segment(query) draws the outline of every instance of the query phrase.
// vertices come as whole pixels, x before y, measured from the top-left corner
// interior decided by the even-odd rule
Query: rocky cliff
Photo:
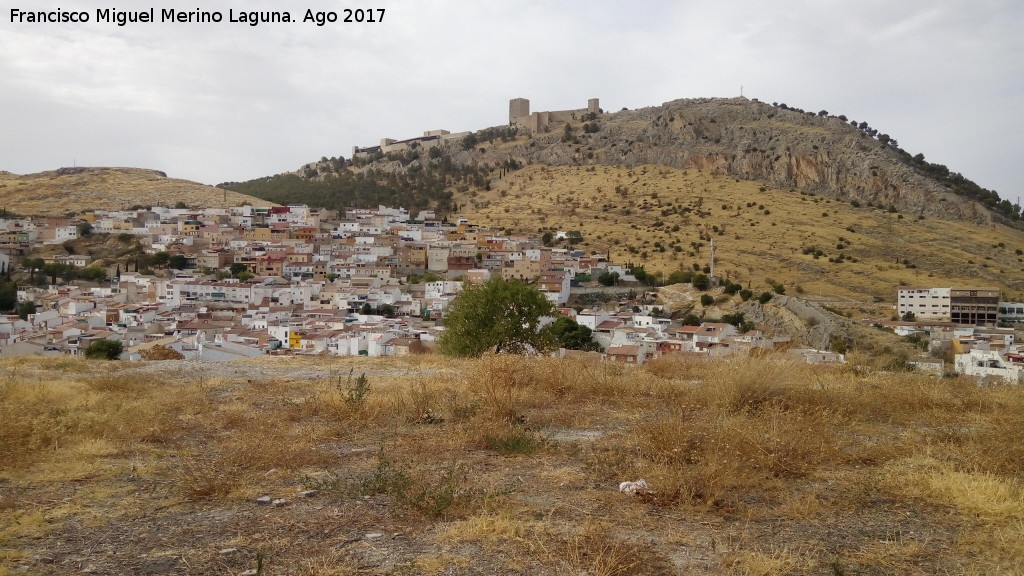
[[[596,120],[597,132],[584,132],[582,117],[568,136],[563,125],[556,125],[549,131],[510,143],[482,143],[481,149],[455,152],[453,159],[459,164],[488,163],[493,166],[511,159],[523,164],[572,165],[626,165],[659,164],[678,168],[711,171],[740,179],[763,181],[775,188],[804,190],[840,199],[889,207],[908,214],[990,223],[993,215],[981,204],[957,195],[904,160],[897,149],[874,138],[840,118],[800,112],[742,98],[725,99],[690,99],[670,101],[661,106],[602,114]]]

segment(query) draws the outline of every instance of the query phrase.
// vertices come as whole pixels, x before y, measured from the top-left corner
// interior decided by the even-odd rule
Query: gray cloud
[[[211,183],[252,178],[294,169],[321,156],[348,155],[352,145],[371,145],[382,137],[410,137],[428,129],[469,130],[504,123],[509,97],[528,97],[538,109],[575,107],[597,96],[606,110],[646,106],[677,98],[738,95],[741,83],[746,96],[850,116],[898,138],[902,147],[945,165],[1015,201],[1024,172],[1013,145],[1024,128],[1020,95],[1024,84],[1022,7],[1011,1],[924,0],[841,2],[724,0],[720,2],[647,2],[638,6],[619,2],[472,2],[465,0],[376,2],[387,10],[384,23],[356,25],[265,24],[254,27],[236,24],[23,24],[10,23],[9,7],[0,17],[0,168],[25,174],[66,165],[126,165],[161,169],[174,176]],[[280,2],[213,0],[205,9],[285,10],[300,18],[305,9]],[[70,0],[59,3],[63,10],[106,8],[107,2]],[[165,7],[137,0],[119,3],[125,11]],[[338,9],[335,3],[311,0],[312,10]]]

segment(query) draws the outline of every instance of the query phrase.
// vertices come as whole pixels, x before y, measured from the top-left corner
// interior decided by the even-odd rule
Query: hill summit
[[[899,148],[896,140],[866,124],[822,111],[814,113],[742,98],[677,99],[659,106],[606,114],[581,116],[575,128],[572,121],[537,132],[526,141],[496,150],[523,164],[541,163],[554,166],[600,164],[633,167],[647,164],[686,169],[699,169],[735,178],[764,182],[773,187],[819,193],[836,198],[893,207],[909,214],[964,219],[987,224],[992,216],[985,207],[999,208],[996,194],[967,185],[964,177],[924,161],[923,155],[913,156]]]
[[[351,158],[337,157],[309,163],[293,173],[220,186],[282,203],[298,201],[322,202],[325,207],[396,202],[411,208],[432,208],[443,214],[455,212],[452,193],[480,189],[506,172],[530,165],[634,167],[648,165],[697,170],[785,190],[802,191],[919,216],[929,216],[988,224],[995,219],[1011,225],[1021,220],[1020,208],[946,167],[901,149],[896,139],[864,122],[822,111],[811,112],[781,104],[740,97],[681,99],[646,108],[606,112],[599,108],[597,99],[590,99],[583,109],[531,112],[529,100],[517,97],[509,102],[509,124],[455,135],[441,129],[424,132],[423,136],[404,139],[383,138],[378,146],[354,147]]]
[[[27,215],[60,215],[93,209],[120,210],[134,206],[173,205],[180,203],[195,208],[201,208],[243,204],[268,205],[266,201],[186,180],[170,178],[163,171],[135,168],[113,167],[67,167],[23,176],[0,170],[0,194],[4,199],[3,208],[8,212]]]

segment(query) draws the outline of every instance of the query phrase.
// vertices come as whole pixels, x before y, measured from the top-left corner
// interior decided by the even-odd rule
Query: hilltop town
[[[463,218],[450,222],[426,210],[413,215],[403,208],[350,209],[342,213],[298,205],[259,207],[248,205],[226,208],[165,208],[88,212],[78,218],[0,219],[0,272],[29,274],[16,293],[20,313],[0,319],[0,357],[31,355],[80,355],[94,341],[108,339],[122,343],[125,359],[140,359],[153,347],[170,348],[186,359],[223,360],[278,354],[326,354],[346,356],[396,356],[434,351],[447,308],[466,282],[482,282],[493,276],[533,283],[563,315],[589,330],[598,353],[562,349],[561,355],[581,354],[638,364],[664,354],[689,353],[717,356],[786,347],[810,362],[843,362],[846,344],[833,336],[824,350],[809,349],[786,333],[765,333],[733,308],[736,303],[787,299],[782,286],[758,296],[730,282],[716,288],[713,256],[704,272],[678,279],[693,284],[690,300],[663,299],[646,281],[643,267],[612,262],[606,254],[574,248],[583,239],[578,231],[564,231],[539,238],[474,225]],[[980,363],[1005,370],[977,372],[1019,379],[1022,356],[1014,346],[1013,328],[998,328],[999,321],[1019,321],[1024,304],[1000,303],[998,289],[976,293],[934,288],[927,303],[914,304],[920,289],[900,287],[897,317],[866,321],[895,330],[898,336],[931,339],[928,347],[940,358],[947,353],[1008,355],[967,361],[961,373]],[[111,239],[116,243],[139,242],[120,259],[96,259],[74,252],[72,242],[84,235]],[[920,364],[942,374],[942,362]],[[954,309],[982,311],[950,315],[950,301]]]
[[[484,280],[493,275],[534,281],[553,303],[563,307],[568,301],[571,282],[580,275],[614,273],[630,280],[628,269],[609,263],[603,255],[562,248],[544,247],[541,240],[471,226],[464,220],[448,224],[427,210],[413,216],[401,208],[355,209],[337,215],[294,205],[279,207],[243,207],[198,210],[161,208],[87,213],[78,224],[61,218],[2,220],[5,252],[0,257],[0,271],[15,270],[29,251],[47,246],[61,246],[85,232],[140,240],[146,253],[168,268],[164,274],[153,274],[148,256],[140,269],[138,256],[124,265],[99,266],[83,254],[64,254],[42,258],[37,272],[18,291],[18,303],[32,302],[34,311],[23,319],[9,316],[0,326],[0,355],[47,354],[79,354],[92,340],[110,338],[123,341],[131,356],[153,343],[169,345],[186,354],[206,359],[254,356],[269,353],[328,353],[344,355],[395,355],[431,349],[437,330],[436,323],[465,280]],[[47,270],[98,269],[100,282],[88,287],[47,277]],[[595,330],[613,315],[586,315]],[[648,325],[662,326],[647,315]],[[633,323],[620,318],[615,326]]]

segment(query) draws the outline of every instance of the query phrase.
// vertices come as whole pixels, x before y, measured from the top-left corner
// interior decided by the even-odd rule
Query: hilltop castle
[[[522,98],[515,98],[510,100],[509,111],[509,126],[518,128],[533,133],[543,132],[552,122],[567,122],[575,120],[582,120],[584,116],[591,113],[596,115],[601,112],[598,98],[589,99],[587,108],[572,110],[551,111],[537,112],[530,113],[530,104],[528,99]]]
[[[600,115],[599,98],[589,98],[587,108],[572,110],[548,111],[530,113],[530,101],[524,98],[515,98],[510,100],[509,111],[509,126],[534,134],[545,131],[551,123],[581,121],[589,114]],[[472,132],[451,133],[446,130],[424,131],[423,136],[402,140],[383,138],[378,146],[365,147],[353,146],[352,158],[367,157],[375,153],[397,152],[422,147],[426,149],[432,146],[441,146],[460,141]]]

